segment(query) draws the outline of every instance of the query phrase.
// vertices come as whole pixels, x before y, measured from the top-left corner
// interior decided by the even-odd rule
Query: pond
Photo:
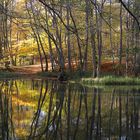
[[[118,86],[110,87],[88,87],[80,85],[81,84],[60,83],[56,81],[46,80],[6,80],[0,81],[0,139],[3,140],[127,140],[138,140],[140,136],[140,89],[139,87],[116,87]]]

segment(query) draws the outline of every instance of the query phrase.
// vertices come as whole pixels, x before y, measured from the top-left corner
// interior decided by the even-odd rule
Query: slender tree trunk
[[[71,8],[70,10],[70,16],[74,26],[75,35],[76,35],[77,42],[79,53],[79,59],[78,59],[80,62],[80,70],[82,74],[83,71],[83,60],[82,51],[81,47],[79,34],[75,20],[72,14]]]
[[[71,73],[71,51],[70,38],[70,32],[71,31],[67,30],[67,44],[68,50],[67,48],[68,54],[68,69]],[[69,0],[67,3],[67,26],[69,29],[70,26],[70,22],[69,24],[70,20],[70,15],[69,8],[70,10]]]
[[[60,29],[59,31],[58,24],[58,20],[55,14],[54,12],[53,19],[56,32],[56,40],[58,43],[57,42],[56,46],[58,49],[57,48],[59,55],[60,70],[62,72],[64,72],[65,67],[65,63],[64,58],[62,46],[62,37],[61,33],[62,31],[61,26],[60,24]],[[62,6],[60,6],[60,14],[62,18]]]
[[[50,58],[52,71],[54,71],[54,58],[53,53],[51,40],[48,34],[47,35],[48,39],[49,47]],[[50,32],[49,28],[48,19],[48,13],[46,8],[45,7],[46,15],[46,27],[48,31],[49,32]]]
[[[95,0],[95,8],[96,22],[96,26],[97,38],[98,52],[98,56],[97,71],[97,76],[99,77],[101,73],[101,63],[102,49],[102,32],[101,34],[102,30],[102,19],[100,15],[102,14],[103,6],[103,1],[100,2],[102,2],[101,5],[97,5],[97,0]]]
[[[114,71],[114,51],[112,37],[112,27],[111,29],[112,23],[112,0],[110,0],[110,15],[109,19],[110,29],[110,47],[112,51],[111,50],[112,54],[112,58],[113,68]]]
[[[129,55],[130,41],[130,17],[128,13],[126,13],[126,37],[127,35],[126,40],[126,65],[125,63],[126,69],[126,76],[128,76],[128,72],[129,62]],[[129,7],[129,0],[128,1],[128,9]]]
[[[93,10],[90,5],[90,36],[92,51],[92,55],[93,69],[93,77],[95,78],[97,75],[97,59],[96,54],[95,39],[95,31],[93,26],[94,26]]]
[[[119,69],[118,73],[120,76],[121,72],[122,58],[122,49],[123,45],[122,47],[123,43],[122,45],[123,41],[123,34],[122,21],[122,6],[120,3],[120,41],[119,54]]]
[[[85,9],[86,15],[85,20],[86,24],[85,22],[86,26],[85,40],[86,38],[85,42],[85,46],[84,55],[84,59],[83,70],[86,71],[87,69],[87,64],[88,64],[87,60],[88,56],[87,58],[88,54],[88,50],[89,42],[89,3],[90,1],[89,0],[85,0],[86,8]]]
[[[37,44],[39,55],[41,67],[42,73],[44,71],[43,64],[43,58],[41,53],[40,44],[37,33],[36,32],[32,24],[32,22],[30,19],[31,30],[32,28],[33,34],[34,36],[37,43]],[[30,18],[31,20],[32,18],[32,16],[28,8],[27,4],[26,2],[26,7],[28,14]],[[30,0],[31,8],[31,9],[33,13],[33,8],[32,3]],[[33,19],[36,24],[36,22],[35,15],[33,15]]]

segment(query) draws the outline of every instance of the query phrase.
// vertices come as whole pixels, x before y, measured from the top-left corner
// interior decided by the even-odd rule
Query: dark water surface
[[[0,140],[139,140],[140,138],[140,87],[116,87],[95,87],[89,88],[78,84],[60,83],[56,81],[28,80],[5,80],[0,82]]]

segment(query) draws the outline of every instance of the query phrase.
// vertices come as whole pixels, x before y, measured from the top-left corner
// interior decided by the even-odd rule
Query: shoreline
[[[140,85],[140,78],[138,77],[133,77],[117,76],[105,76],[98,78],[92,78],[92,77],[88,75],[86,78],[86,76],[81,78],[77,73],[68,73],[68,80],[66,81],[73,83],[78,83],[86,85],[94,86],[97,85],[102,86],[107,85],[109,86],[114,85],[118,86],[123,85],[123,86],[134,85]],[[58,80],[59,82],[58,78],[59,72],[45,72],[31,73],[27,73],[11,72],[2,72],[1,70],[0,75],[0,80],[9,79],[19,79],[23,78],[28,79],[38,79],[49,80],[47,79],[54,80]]]

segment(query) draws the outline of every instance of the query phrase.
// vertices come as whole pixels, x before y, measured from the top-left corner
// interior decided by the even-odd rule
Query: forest
[[[0,0],[0,140],[139,140],[140,136],[140,0]]]
[[[140,48],[139,44],[140,36],[140,0],[0,0],[0,67],[1,71],[10,71],[14,72],[23,71],[29,68],[31,70],[35,69],[41,72],[52,72],[71,73],[69,74],[78,73],[81,77],[89,73],[91,78],[100,77],[104,75],[136,76],[139,75],[140,69]]]

